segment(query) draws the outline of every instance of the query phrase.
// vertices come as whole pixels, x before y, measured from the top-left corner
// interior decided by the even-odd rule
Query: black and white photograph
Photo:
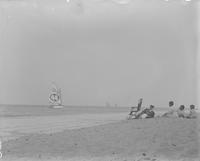
[[[194,0],[0,0],[0,161],[200,161],[200,55],[200,0]]]

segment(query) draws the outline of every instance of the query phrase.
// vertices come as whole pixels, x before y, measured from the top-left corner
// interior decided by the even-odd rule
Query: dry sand
[[[62,132],[43,134],[29,134],[16,139],[3,142],[3,160],[8,161],[16,160],[25,161],[33,160],[35,161],[39,160],[64,161],[143,161],[162,161],[166,160],[171,161],[177,160],[184,161],[199,161],[198,157],[199,153],[199,128],[197,119],[161,118],[157,118],[153,119],[148,119],[124,121],[80,129],[66,130]]]

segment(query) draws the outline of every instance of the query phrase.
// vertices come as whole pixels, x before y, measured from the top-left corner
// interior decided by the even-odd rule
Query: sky
[[[110,105],[127,106],[136,105],[139,98],[144,98],[144,105],[152,104],[163,107],[168,106],[168,101],[174,100],[177,105],[183,104],[188,105],[197,103],[197,3],[178,1],[168,2],[160,0],[147,1],[143,0],[73,0],[69,1],[63,0],[45,0],[41,1],[37,0],[10,0],[12,1],[0,0],[0,104],[25,104],[42,105],[49,104],[48,100],[51,88],[51,82],[55,82],[62,90],[63,105],[105,105],[107,101]]]

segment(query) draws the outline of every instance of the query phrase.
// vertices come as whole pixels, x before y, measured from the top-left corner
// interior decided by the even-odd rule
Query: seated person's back
[[[169,102],[169,106],[171,109],[167,112],[162,115],[162,117],[178,117],[176,108],[174,107],[174,103],[175,102],[171,101]]]
[[[182,118],[186,117],[186,115],[185,110],[184,112],[185,106],[183,105],[181,105],[177,111],[178,117]]]
[[[194,105],[190,105],[190,111],[187,117],[188,118],[197,118],[197,114],[195,110],[195,106]]]

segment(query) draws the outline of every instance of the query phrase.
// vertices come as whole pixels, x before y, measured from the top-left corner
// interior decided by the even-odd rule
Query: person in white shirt
[[[197,118],[197,114],[195,110],[195,105],[190,105],[190,109],[189,114],[185,117],[188,118]]]
[[[186,116],[185,110],[185,106],[183,105],[181,105],[177,111],[178,117],[181,118],[185,118]]]
[[[170,111],[167,112],[162,115],[162,117],[178,117],[176,108],[174,106],[174,102],[172,101],[169,102],[169,107],[171,108]]]

